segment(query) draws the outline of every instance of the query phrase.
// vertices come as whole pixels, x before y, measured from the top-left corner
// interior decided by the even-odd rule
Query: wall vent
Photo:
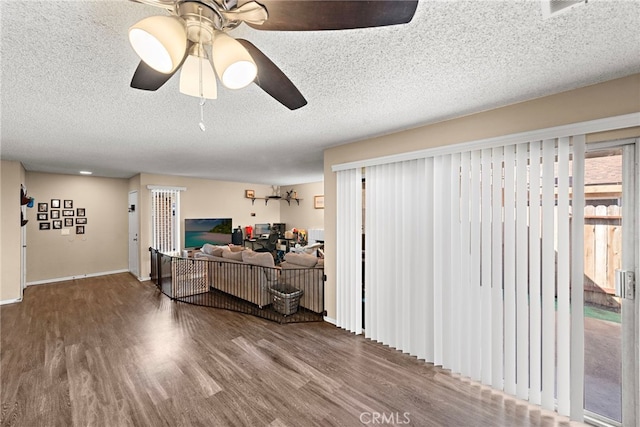
[[[552,16],[567,12],[572,9],[579,6],[587,3],[587,0],[542,0],[542,10],[544,18],[548,18]]]

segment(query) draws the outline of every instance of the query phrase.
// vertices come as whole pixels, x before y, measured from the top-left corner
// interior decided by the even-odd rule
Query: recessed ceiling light
[[[90,171],[80,171],[79,173],[83,175],[90,175],[93,173]]]

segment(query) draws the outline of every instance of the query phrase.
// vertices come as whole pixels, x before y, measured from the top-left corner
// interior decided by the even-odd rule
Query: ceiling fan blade
[[[247,22],[252,28],[260,30],[297,31],[336,30],[385,26],[408,23],[413,17],[419,0],[337,0],[333,1],[311,0],[257,0],[267,9],[268,20],[262,24]],[[241,0],[239,4],[247,2]]]
[[[172,11],[175,9],[175,0],[130,0],[130,1],[138,3],[145,4],[165,9],[165,10]]]
[[[258,74],[254,82],[262,89],[279,102],[291,110],[299,109],[308,103],[300,92],[284,73],[263,53],[249,41],[242,39],[236,39],[249,53],[257,65]]]
[[[194,42],[189,41],[183,57],[180,63],[172,73],[165,74],[155,70],[148,65],[143,61],[140,62],[132,78],[130,86],[136,89],[151,91],[155,91],[167,82],[182,66],[188,56],[189,50]]]

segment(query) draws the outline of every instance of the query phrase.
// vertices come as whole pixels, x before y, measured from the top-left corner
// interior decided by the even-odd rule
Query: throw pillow
[[[201,249],[202,252],[209,255],[213,255],[213,253],[212,252],[215,247],[215,246],[208,243],[207,243],[203,245]]]
[[[285,255],[285,261],[294,264],[305,267],[310,268],[314,267],[318,263],[318,258],[312,255],[303,253],[296,253],[290,252]]]

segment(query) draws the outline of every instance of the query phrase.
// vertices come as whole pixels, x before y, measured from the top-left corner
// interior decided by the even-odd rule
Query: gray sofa
[[[249,250],[233,250],[229,247],[215,247],[211,248],[206,245],[193,256],[197,259],[205,259],[209,261],[208,266],[209,283],[211,287],[255,304],[261,308],[268,305],[273,301],[268,289],[276,284],[278,273],[271,254],[262,252],[256,252]]]
[[[300,306],[317,313],[322,313],[324,309],[324,278],[323,261],[312,255],[304,254],[286,253],[284,262],[276,268],[272,255],[266,252],[256,252],[241,247],[204,245],[200,252],[194,254],[195,259],[208,259],[208,270],[209,282],[211,287],[255,304],[261,308],[272,303],[272,296],[269,291],[270,287],[296,289],[303,289],[303,294],[300,300]]]

